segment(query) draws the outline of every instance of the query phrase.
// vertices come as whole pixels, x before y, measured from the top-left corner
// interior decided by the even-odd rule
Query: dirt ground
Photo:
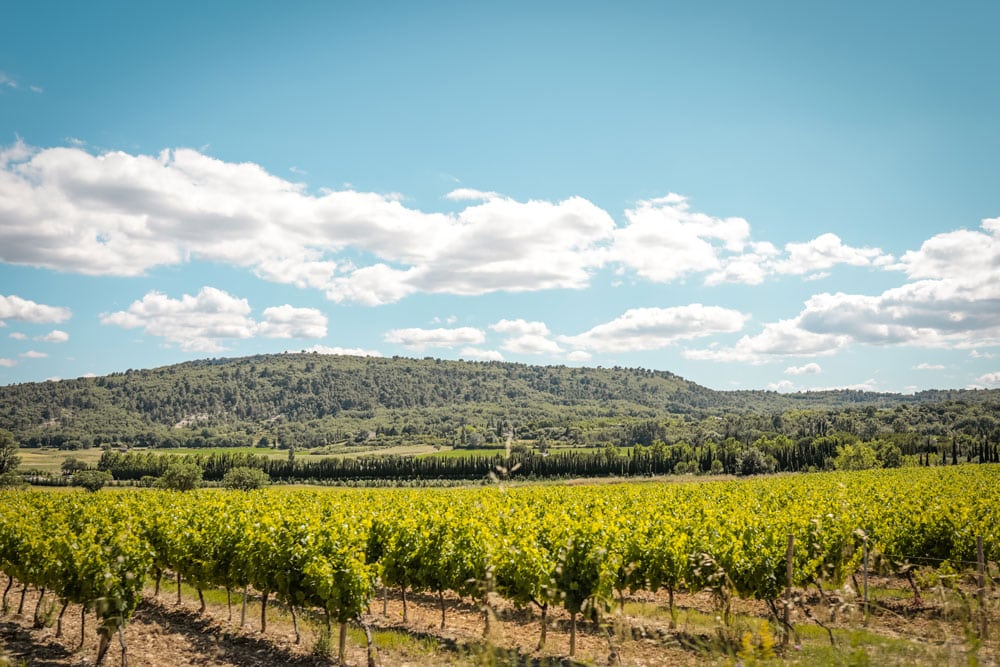
[[[444,664],[473,665],[623,665],[636,666],[727,664],[754,662],[738,655],[742,635],[746,633],[752,646],[760,645],[760,624],[768,613],[763,602],[734,601],[734,624],[724,628],[716,602],[709,593],[676,595],[677,625],[671,629],[666,594],[640,593],[626,597],[623,611],[616,607],[603,626],[583,621],[578,625],[576,657],[569,659],[569,617],[563,610],[551,610],[545,648],[537,650],[541,619],[537,610],[519,610],[499,599],[492,607],[489,640],[484,640],[484,611],[469,601],[446,595],[446,628],[440,628],[441,612],[437,596],[408,594],[407,623],[402,622],[402,603],[397,592],[389,594],[383,615],[383,600],[377,597],[364,620],[373,631],[377,666],[423,667]],[[302,641],[296,643],[291,615],[280,604],[268,604],[267,633],[260,634],[260,599],[251,596],[245,627],[239,627],[239,595],[235,595],[231,621],[223,592],[210,593],[207,611],[200,614],[197,594],[186,588],[178,606],[175,590],[165,590],[155,599],[150,589],[123,633],[128,664],[133,667],[210,666],[214,667],[325,666],[336,663],[337,627],[332,641],[333,658],[315,654],[323,622],[300,611],[298,621]],[[996,664],[996,640],[983,644],[969,637],[970,620],[943,597],[938,600],[926,593],[918,607],[898,589],[882,599],[865,625],[859,608],[833,594],[824,599],[812,593],[791,618],[800,634],[788,647],[776,646],[776,664]],[[42,606],[43,628],[32,627],[38,592],[28,591],[23,614],[15,615],[20,589],[13,590],[8,600],[13,611],[0,619],[0,645],[13,666],[54,667],[94,665],[97,652],[96,622],[89,613],[81,647],[80,606],[70,606],[63,619],[63,637],[57,637],[54,622],[59,609],[50,598]],[[367,643],[363,632],[357,627],[349,633],[346,656],[348,665],[367,666]],[[122,648],[114,640],[104,664],[121,665]]]

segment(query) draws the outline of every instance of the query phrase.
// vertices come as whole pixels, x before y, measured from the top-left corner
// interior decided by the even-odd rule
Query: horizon
[[[167,365],[114,370],[102,375],[90,374],[68,378],[49,378],[44,380],[0,385],[8,387],[20,384],[73,381],[134,373],[151,372],[187,364],[213,364],[235,362],[263,357],[308,356],[344,357],[382,361],[417,361],[515,365],[544,368],[573,368],[583,370],[617,370],[641,372],[666,373],[711,391],[723,393],[759,392],[783,395],[812,394],[839,392],[852,392],[864,394],[895,396],[914,396],[925,393],[946,392],[994,392],[997,388],[978,388],[932,387],[909,393],[873,391],[865,389],[845,388],[829,388],[783,392],[772,389],[749,388],[733,389],[716,389],[670,371],[639,366],[596,366],[498,360],[455,359],[429,356],[422,357],[395,355],[390,357],[374,355],[335,354],[303,350],[285,350],[272,353],[258,353],[240,356],[205,357],[185,360]]]
[[[1000,65],[997,3],[806,6],[786,0],[763,7],[645,3],[509,3],[493,5],[304,2],[288,7],[230,2],[143,6],[117,1],[94,6],[29,3],[7,8],[0,30],[0,386],[192,362],[208,355],[245,356],[305,351],[667,371],[714,390],[821,391],[844,389],[899,394],[1000,387],[1000,89],[989,85]]]

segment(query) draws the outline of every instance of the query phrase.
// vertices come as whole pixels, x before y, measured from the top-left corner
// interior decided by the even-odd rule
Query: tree
[[[776,466],[776,462],[773,456],[767,455],[755,446],[751,446],[738,454],[736,458],[736,474],[744,476],[762,474],[768,474],[774,472]]]
[[[900,447],[887,440],[879,440],[872,443],[874,447],[879,461],[884,468],[894,468],[901,467],[902,463],[902,452]]]
[[[166,470],[158,480],[157,485],[162,488],[181,491],[185,491],[192,490],[198,487],[202,481],[203,471],[198,465],[191,463],[175,463],[168,466]]]
[[[270,482],[269,476],[262,469],[243,466],[233,468],[226,472],[222,479],[222,483],[225,488],[232,490],[251,490],[260,488],[266,485]]]
[[[836,469],[841,470],[855,471],[881,467],[881,463],[875,450],[871,446],[859,443],[854,445],[846,444],[837,448],[837,455],[834,459],[834,465]]]
[[[80,486],[91,492],[96,492],[114,479],[109,472],[91,469],[89,470],[80,470],[73,474],[72,479],[73,486]]]
[[[17,453],[18,451],[18,444],[13,435],[8,431],[0,429],[0,474],[10,472],[14,472],[20,464],[20,458]]]
[[[88,468],[87,463],[75,457],[71,456],[64,459],[61,465],[61,470],[63,475],[70,476],[75,474]]]

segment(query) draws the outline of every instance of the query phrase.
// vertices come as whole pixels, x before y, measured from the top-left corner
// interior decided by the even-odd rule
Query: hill
[[[712,429],[722,436],[734,437],[733,428],[761,428],[787,419],[857,412],[861,421],[879,411],[932,404],[993,405],[1000,396],[998,391],[934,391],[911,395],[842,391],[788,394],[760,391],[717,392],[668,372],[633,368],[578,368],[507,363],[340,356],[304,353],[203,360],[146,370],[130,370],[105,376],[0,387],[0,427],[11,431],[25,446],[44,445],[73,448],[112,443],[152,446],[231,446],[252,444],[312,447],[346,441],[390,443],[418,437],[446,444],[473,446],[500,441],[509,433],[528,438],[547,437],[581,443],[647,444],[653,438],[689,437],[693,428]]]

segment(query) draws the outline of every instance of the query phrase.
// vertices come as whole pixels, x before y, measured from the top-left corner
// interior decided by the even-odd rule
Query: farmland
[[[5,600],[9,611],[28,590],[45,589],[57,614],[63,600],[76,605],[100,600],[87,627],[99,629],[100,649],[121,652],[115,634],[145,647],[152,618],[166,634],[199,624],[217,640],[243,647],[249,631],[230,619],[226,600],[249,600],[256,640],[304,661],[313,650],[359,664],[366,659],[366,627],[388,664],[474,661],[489,652],[512,659],[576,659],[606,665],[613,654],[625,664],[744,659],[841,663],[857,652],[886,663],[929,663],[995,659],[993,640],[976,639],[984,619],[995,619],[996,593],[991,583],[982,591],[983,609],[974,579],[977,538],[982,537],[987,574],[994,577],[1000,542],[998,469],[994,464],[806,475],[686,484],[531,485],[441,490],[269,490],[254,492],[103,491],[96,493],[5,492],[0,517],[0,565],[19,584]],[[174,606],[175,576],[184,583],[179,608]],[[932,628],[944,638],[933,645],[920,638]],[[788,536],[792,536],[791,596],[788,591]],[[865,570],[870,589],[867,619],[863,595]]]

